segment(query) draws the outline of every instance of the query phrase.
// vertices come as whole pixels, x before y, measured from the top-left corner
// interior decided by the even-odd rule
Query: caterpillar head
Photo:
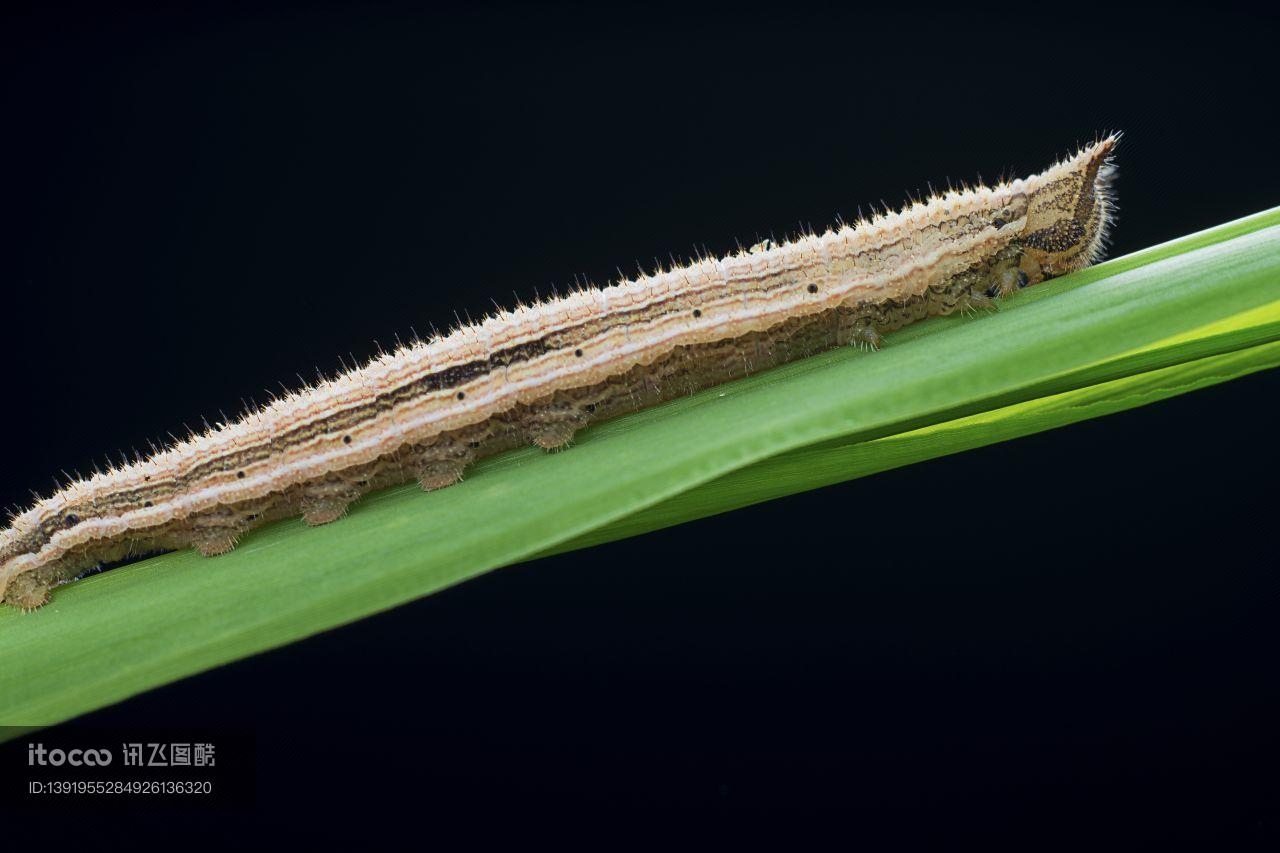
[[[1023,252],[1019,267],[1031,284],[1085,267],[1099,259],[1105,250],[1108,230],[1114,219],[1114,205],[1110,188],[1116,173],[1111,156],[1120,134],[1113,134],[1026,181],[1024,189],[1028,200],[1026,224],[1016,242]]]

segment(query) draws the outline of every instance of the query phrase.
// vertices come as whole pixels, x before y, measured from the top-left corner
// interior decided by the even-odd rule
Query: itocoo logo
[[[106,766],[112,762],[112,755],[109,749],[73,749],[66,751],[59,749],[46,750],[45,746],[41,743],[33,743],[28,745],[29,766],[61,766],[65,764],[71,766]]]

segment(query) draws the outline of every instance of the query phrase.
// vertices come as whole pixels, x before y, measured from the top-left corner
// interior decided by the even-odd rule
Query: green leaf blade
[[[1150,402],[1280,363],[1280,210],[1274,210],[1027,290],[990,317],[931,320],[893,335],[881,353],[832,352],[594,428],[567,454],[524,450],[486,461],[460,485],[427,495],[407,486],[368,497],[339,523],[312,530],[293,520],[255,532],[233,553],[209,561],[190,553],[164,555],[62,587],[38,613],[0,612],[0,724],[49,725],[190,674],[326,630],[520,560],[627,535]]]

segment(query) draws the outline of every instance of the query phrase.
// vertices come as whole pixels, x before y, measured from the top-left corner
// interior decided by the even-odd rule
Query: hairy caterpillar
[[[562,448],[586,425],[830,348],[850,344],[876,347],[882,334],[925,317],[988,304],[997,297],[1092,263],[1102,254],[1112,213],[1110,157],[1119,137],[1109,136],[1030,178],[938,195],[894,213],[774,245],[766,242],[725,258],[711,258],[600,289],[588,289],[495,315],[431,341],[414,343],[137,462],[75,482],[14,517],[0,535],[0,595],[7,604],[30,609],[46,603],[51,589],[102,563],[132,554],[191,547],[208,556],[229,552],[245,532],[268,521],[300,514],[312,525],[335,521],[364,493],[414,479],[427,491],[454,484],[474,459],[530,442],[546,449]]]

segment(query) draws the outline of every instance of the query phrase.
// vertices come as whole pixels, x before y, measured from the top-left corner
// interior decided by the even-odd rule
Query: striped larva
[[[1114,135],[1030,178],[937,195],[898,212],[781,243],[767,241],[725,258],[711,258],[600,289],[590,289],[497,314],[431,341],[414,343],[137,462],[72,483],[13,518],[0,535],[0,595],[7,604],[30,609],[47,602],[52,587],[71,581],[88,568],[132,554],[192,547],[208,557],[231,550],[244,533],[265,522],[299,514],[313,526],[337,520],[362,494],[414,479],[427,491],[454,484],[474,459],[530,442],[546,449],[562,448],[589,424],[839,345],[877,346],[881,335],[922,318],[981,305],[1017,289],[1089,265],[1101,255],[1113,209],[1109,191]]]

